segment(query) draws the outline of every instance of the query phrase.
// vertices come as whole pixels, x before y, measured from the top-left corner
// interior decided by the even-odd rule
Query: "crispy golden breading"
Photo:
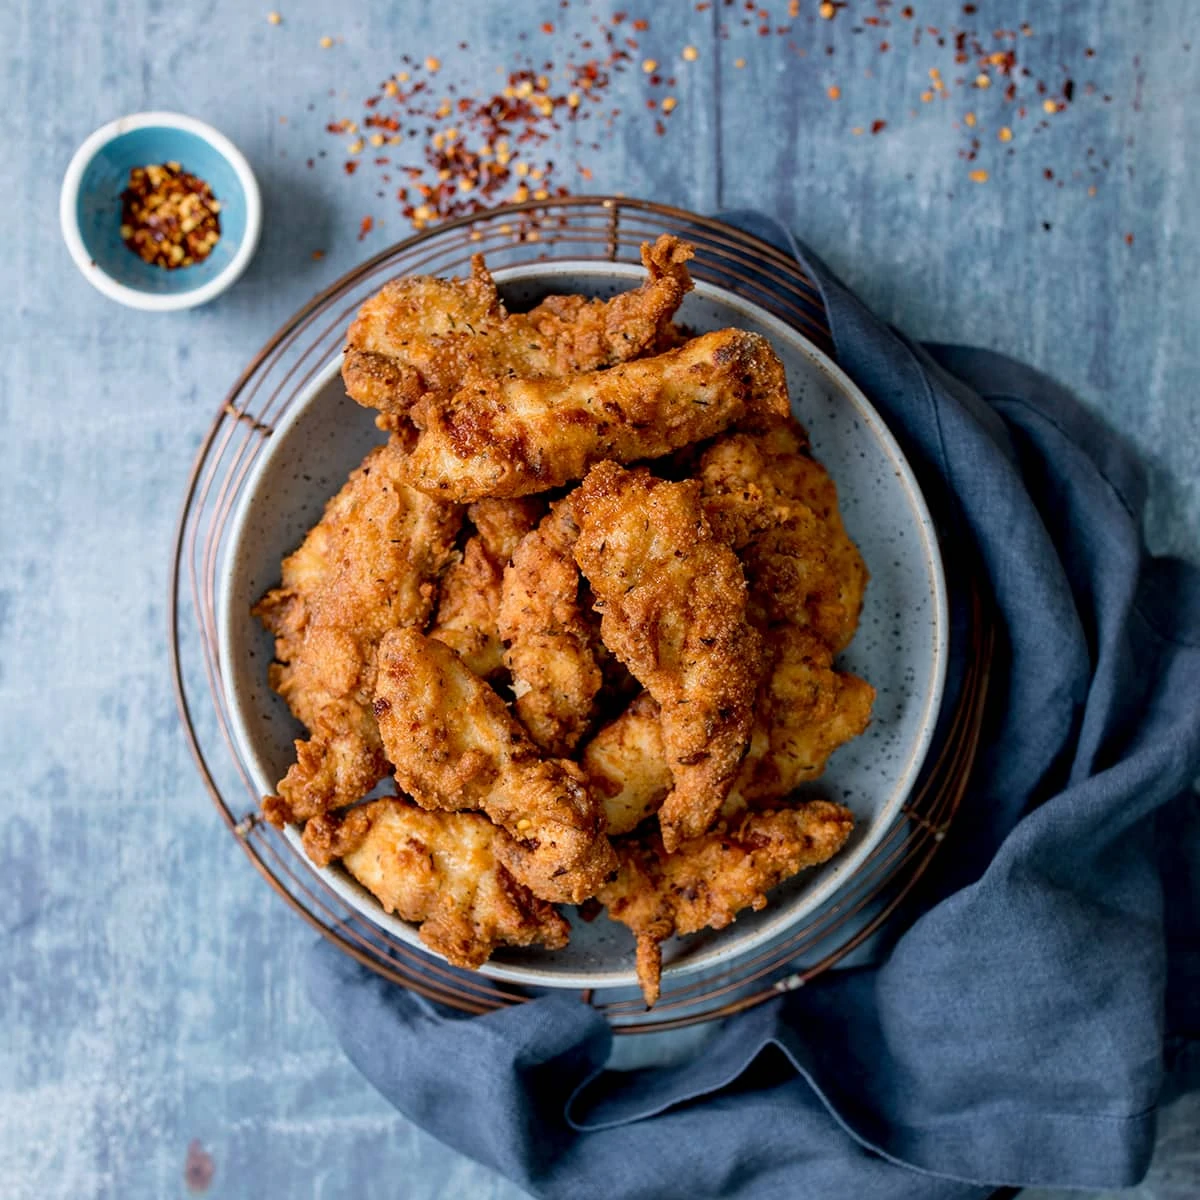
[[[589,794],[582,771],[572,762],[543,758],[496,693],[464,665],[451,649],[411,628],[392,631],[381,642],[374,709],[388,759],[394,766],[397,785],[425,808],[483,811],[510,835],[497,843],[497,853],[504,865],[537,895],[551,901],[577,903],[591,896],[615,867],[615,856],[604,832],[603,811]]]
[[[472,812],[429,812],[412,803],[396,797],[373,801],[342,816],[331,814],[309,820],[303,835],[308,855],[321,866],[339,857],[345,869],[376,896],[386,911],[419,925],[420,940],[457,967],[476,968],[487,960],[496,947],[539,945],[557,951],[569,941],[569,925],[552,905],[538,898],[516,881],[496,856],[496,840],[503,835],[484,815]]]
[[[703,455],[699,472],[706,514],[718,534],[729,542],[742,558],[754,598],[755,614],[758,624],[806,624],[838,653],[849,643],[857,626],[868,576],[861,555],[845,531],[838,508],[836,488],[823,467],[811,457],[803,430],[789,417],[756,434],[736,433],[720,439]]]
[[[811,632],[783,626],[766,635],[772,666],[760,689],[756,705],[756,721],[749,752],[729,798],[755,803],[777,800],[792,793],[800,784],[818,777],[824,772],[828,759],[837,748],[863,733],[869,721],[876,691],[868,683],[854,675],[833,670],[833,652]]]
[[[311,733],[308,742],[296,742],[296,761],[278,787],[278,796],[264,798],[263,811],[274,824],[298,820],[360,800],[387,773],[388,767],[372,712],[377,644],[386,631],[399,626],[423,624],[431,612],[438,577],[450,562],[462,515],[460,508],[434,501],[400,479],[406,452],[399,438],[369,452],[298,549],[282,563],[282,585],[266,594],[253,609],[277,640],[269,681]]]
[[[767,635],[772,667],[760,686],[748,751],[721,811],[726,819],[750,805],[779,802],[803,783],[821,776],[832,751],[861,734],[869,721],[875,690],[861,678],[832,670],[832,651],[810,632],[784,627]],[[658,810],[670,788],[671,776],[663,746],[658,705],[644,692],[618,717],[600,730],[584,747],[580,760],[593,793],[603,799],[610,837],[629,832]]]
[[[653,350],[670,335],[672,315],[692,285],[685,265],[693,252],[690,246],[664,234],[655,244],[641,247],[648,278],[640,287],[606,302],[575,296],[551,296],[527,314],[508,314],[480,255],[472,259],[472,275],[466,281],[416,277],[393,280],[365,303],[349,330],[342,375],[349,395],[363,405],[381,410],[380,425],[399,429],[413,404],[426,394],[451,396],[472,376],[560,376],[612,366]]]
[[[504,660],[513,676],[514,710],[535,743],[549,754],[559,757],[569,756],[593,720],[595,699],[604,681],[597,654],[598,630],[594,616],[587,611],[581,599],[581,574],[572,554],[579,530],[572,513],[572,499],[570,495],[557,503],[534,531],[522,540],[505,572],[498,615],[499,633],[506,645]]]
[[[420,432],[410,462],[409,482],[433,495],[460,502],[539,493],[582,478],[590,466],[604,460],[627,462],[661,456],[696,441],[716,435],[744,417],[760,421],[789,412],[784,368],[764,337],[729,328],[698,337],[678,349],[603,370],[558,378],[479,375],[453,395],[428,395],[410,410]]]
[[[580,760],[591,790],[603,802],[609,835],[614,837],[631,832],[645,819],[657,811],[672,788],[672,777],[662,740],[659,706],[647,692],[642,692],[619,716],[599,730],[583,749]]]
[[[482,678],[493,678],[504,670],[504,651],[497,622],[505,569],[517,544],[535,525],[543,506],[532,500],[506,501],[482,501],[468,508],[468,519],[475,523],[479,532],[466,542],[460,559],[451,565],[442,580],[434,622],[428,633],[456,651],[471,670]]]
[[[580,531],[574,554],[595,595],[604,642],[660,704],[664,745],[674,784],[659,813],[664,843],[670,851],[681,841],[701,834],[711,825],[737,774],[753,726],[755,694],[764,668],[760,636],[746,621],[747,589],[741,566],[731,550],[715,538],[701,509],[697,482],[663,483],[644,469],[628,471],[610,462],[594,467],[573,498]]]
[[[535,528],[546,513],[547,507],[543,498],[535,497],[504,499],[485,499],[468,506],[467,516],[479,535],[488,554],[504,568],[508,565],[521,541]]]
[[[805,868],[825,862],[841,849],[853,829],[853,816],[844,806],[826,801],[811,801],[786,809],[745,813],[722,827],[685,843],[668,856],[655,833],[618,842],[619,875],[602,889],[598,897],[611,918],[628,926],[637,938],[637,972],[648,1007],[660,996],[661,943],[672,935],[727,927],[744,908],[761,909],[767,904],[767,891]]]

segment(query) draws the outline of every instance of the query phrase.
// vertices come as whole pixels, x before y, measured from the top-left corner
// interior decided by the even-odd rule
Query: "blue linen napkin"
[[[556,995],[477,1018],[446,1011],[383,981],[322,940],[309,957],[310,994],[356,1067],[410,1120],[538,1195],[566,1198],[769,1197],[950,1198],[984,1196],[996,1185],[1129,1186],[1144,1174],[1153,1147],[1156,1105],[1170,1093],[1200,1086],[1200,808],[1190,785],[1200,772],[1200,571],[1176,559],[1148,557],[1139,536],[1146,489],[1138,463],[1116,437],[1051,380],[990,351],[913,344],[878,320],[813,255],[765,217],[739,212],[725,218],[796,254],[822,289],[840,362],[897,434],[927,487],[953,495],[990,580],[1004,632],[998,649],[986,744],[921,911],[874,966],[826,974],[806,988],[727,1022],[697,1058],[680,1066],[622,1073],[603,1070],[612,1038],[602,1018],[572,995]]]

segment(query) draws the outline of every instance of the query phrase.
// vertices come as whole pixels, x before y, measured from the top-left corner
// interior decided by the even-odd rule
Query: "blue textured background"
[[[1200,555],[1200,227],[1194,217],[1200,177],[1192,124],[1200,110],[1200,8],[1189,1],[981,4],[973,23],[984,30],[1028,16],[1037,32],[1021,52],[1051,78],[1061,58],[1113,98],[1084,97],[1033,136],[1034,120],[1018,127],[1011,157],[987,143],[988,184],[969,183],[954,118],[976,105],[968,92],[922,106],[930,48],[878,53],[879,33],[854,34],[852,15],[879,11],[862,2],[821,23],[806,0],[792,37],[716,36],[721,7],[697,14],[692,3],[523,4],[519,23],[508,4],[277,1],[284,23],[267,24],[268,2],[133,0],[78,4],[10,0],[0,7],[0,60],[7,98],[0,153],[0,312],[0,1190],[2,1198],[169,1197],[186,1193],[183,1162],[194,1138],[213,1156],[212,1196],[513,1197],[517,1191],[398,1120],[348,1068],[304,999],[297,962],[310,935],[269,893],[217,822],[179,734],[167,673],[164,601],[173,524],[189,465],[225,389],[280,321],[357,261],[407,233],[393,203],[378,200],[369,170],[347,179],[325,121],[352,115],[404,52],[441,57],[444,78],[476,79],[508,61],[519,29],[555,21],[550,56],[595,14],[622,7],[653,20],[642,51],[674,65],[684,44],[698,47],[697,62],[677,68],[679,105],[662,140],[635,113],[644,102],[636,70],[615,82],[628,117],[589,159],[592,191],[619,190],[703,210],[749,204],[782,215],[887,316],[919,337],[976,342],[1008,351],[1063,379],[1144,451],[1152,474],[1151,545]],[[84,284],[57,235],[57,187],[74,146],[103,120],[145,108],[174,108],[213,122],[251,158],[264,192],[265,230],[258,257],[233,292],[201,311],[162,317],[122,310]],[[1171,1112],[1145,1198],[1200,1193],[1200,1104]],[[915,2],[920,24],[951,25],[961,4]],[[359,218],[370,212],[378,228],[360,243]],[[772,25],[785,21],[786,3],[771,2]],[[880,135],[850,132],[886,118]]]

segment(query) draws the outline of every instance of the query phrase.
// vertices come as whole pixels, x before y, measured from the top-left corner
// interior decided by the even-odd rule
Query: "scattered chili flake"
[[[991,79],[987,74],[982,72],[976,75],[974,82],[975,86],[980,89],[988,89],[991,85]]]
[[[831,85],[827,90],[827,94],[830,100],[836,101],[836,100],[840,99],[841,93],[840,87],[836,85]]]
[[[887,123],[885,120],[877,119],[871,124],[871,133],[875,135],[881,132],[886,127]]]
[[[215,1173],[215,1165],[212,1156],[206,1151],[198,1140],[193,1140],[188,1144],[184,1170],[184,1179],[189,1191],[196,1193],[203,1193],[211,1186]]]
[[[541,26],[542,33],[549,35],[554,33],[555,27],[552,22],[544,22]]]
[[[332,47],[333,43],[332,37],[328,36],[324,36],[320,39],[319,44],[320,48],[325,49]]]
[[[819,16],[825,20],[832,20],[836,14],[836,9],[835,4],[827,1],[821,3],[818,10]]]
[[[1127,246],[1132,246],[1134,243],[1134,234],[1131,232],[1129,232],[1124,235],[1124,241]]]
[[[312,260],[319,261],[324,258],[325,252],[320,249],[312,251]]]
[[[651,74],[657,69],[658,65],[657,61],[651,58],[646,58],[641,65],[642,71],[647,74]]]
[[[740,58],[735,59],[733,64],[736,69],[743,69],[746,64],[745,58],[738,57]]]
[[[698,51],[695,46],[689,45],[684,47],[681,53],[682,57],[685,61],[696,61],[698,57]]]
[[[661,105],[661,110],[665,113],[669,113],[675,109],[677,105],[677,101],[675,97],[669,96],[663,99]]]
[[[358,240],[362,241],[372,230],[374,226],[374,222],[372,216],[364,216],[361,222],[358,236]]]
[[[1044,111],[1049,114],[1053,114],[1059,111],[1059,105],[1057,101],[1052,98],[1047,98],[1042,105]]]
[[[973,127],[976,125],[977,119],[973,112],[967,112],[964,117],[965,124],[969,127]]]
[[[1012,142],[1013,134],[1011,128],[1004,126],[998,132],[998,139],[1004,143]]]
[[[429,55],[424,61],[425,69],[431,73],[439,72],[441,65],[440,59]]]
[[[988,171],[984,169],[977,169],[969,172],[969,177],[973,182],[982,184],[988,181],[989,177]]]
[[[183,170],[177,161],[131,168],[128,185],[121,197],[122,209],[120,234],[126,245],[146,263],[170,269],[190,266],[206,259],[221,237],[220,204],[208,183]]]
[[[272,11],[267,14],[267,21],[272,25],[279,25],[282,20],[281,14],[276,11]]]

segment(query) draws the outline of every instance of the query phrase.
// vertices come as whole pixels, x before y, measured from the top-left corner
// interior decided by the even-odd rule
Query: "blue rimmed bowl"
[[[201,305],[223,292],[242,274],[256,250],[261,229],[262,207],[257,182],[245,157],[225,136],[201,121],[176,113],[146,112],[120,118],[96,130],[77,150],[67,169],[60,196],[60,219],[63,236],[74,261],[87,280],[105,295],[128,306],[153,311],[177,310]],[[120,235],[122,193],[128,185],[131,168],[171,161],[208,183],[220,205],[221,237],[207,258],[199,263],[172,271],[146,263],[126,246]]]

